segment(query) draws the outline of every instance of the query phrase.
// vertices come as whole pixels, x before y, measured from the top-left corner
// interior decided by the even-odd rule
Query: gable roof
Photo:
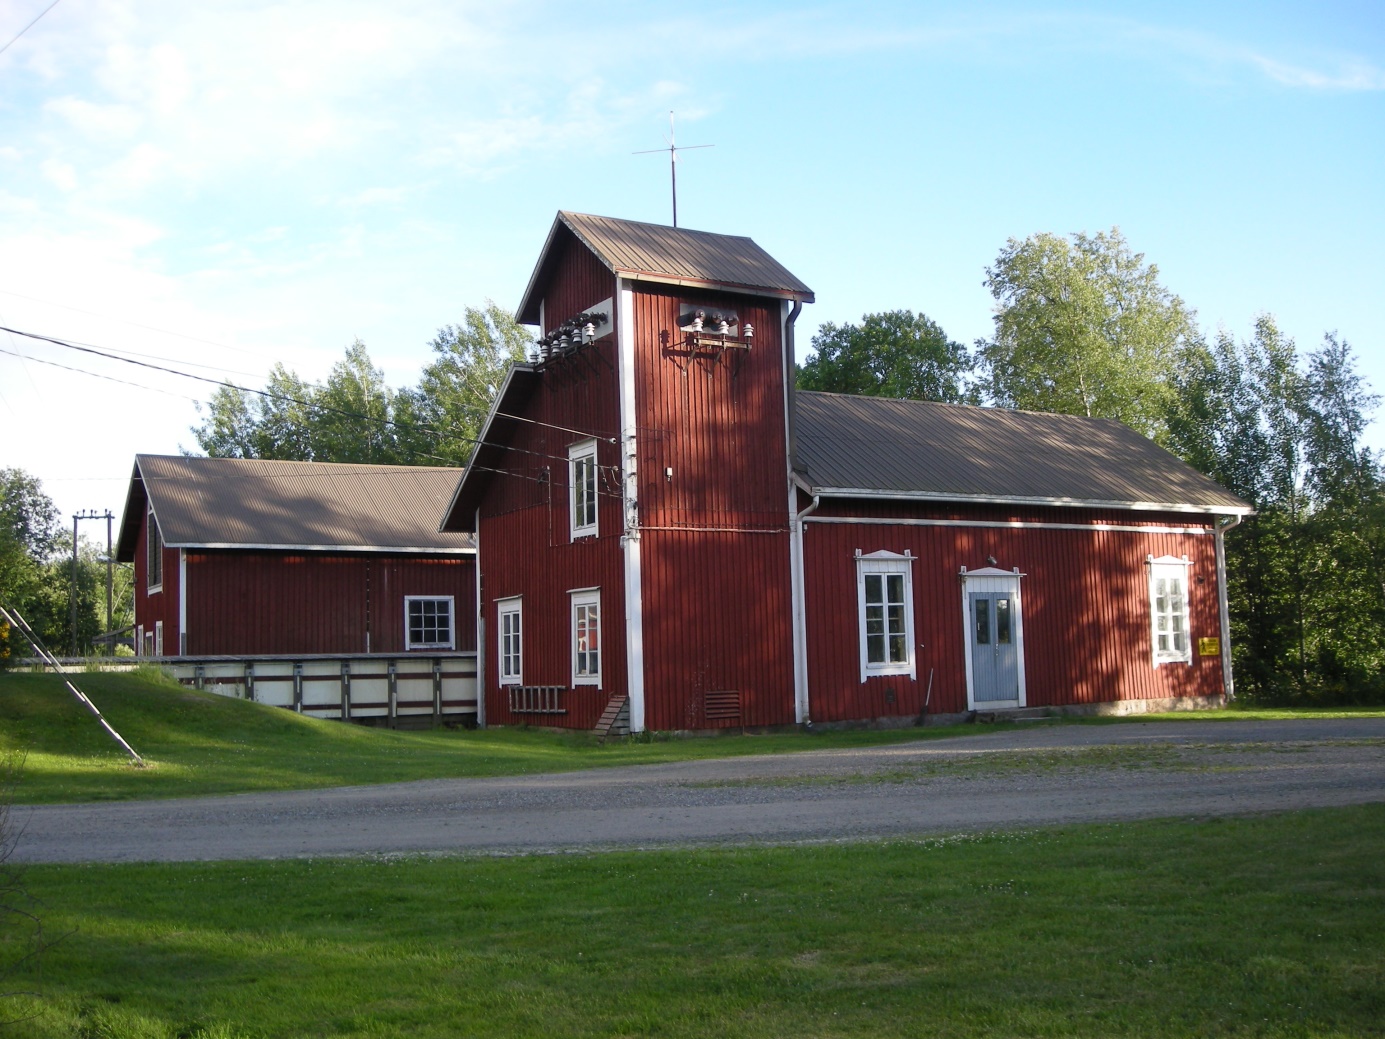
[[[170,547],[461,554],[475,551],[470,535],[438,533],[438,522],[463,470],[449,468],[149,455],[138,455],[135,461],[120,531],[117,559],[132,562],[144,512],[151,504],[165,544]]]
[[[556,242],[570,233],[618,277],[701,288],[724,289],[813,303],[813,292],[749,237],[727,235],[565,211],[559,211],[515,315],[522,324],[538,324],[542,286],[546,284],[557,258]]]
[[[814,493],[826,496],[1071,506],[1221,514],[1247,514],[1252,508],[1245,502],[1149,440],[1115,420],[927,402],[802,391],[796,393],[796,472]]]

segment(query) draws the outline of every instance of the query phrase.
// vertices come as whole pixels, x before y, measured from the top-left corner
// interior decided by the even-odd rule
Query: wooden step
[[[627,736],[629,732],[629,709],[628,698],[622,695],[618,695],[611,698],[593,730],[600,739],[604,740],[612,736]]]

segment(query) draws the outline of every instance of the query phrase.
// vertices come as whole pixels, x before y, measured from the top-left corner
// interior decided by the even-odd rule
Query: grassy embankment
[[[1205,821],[1162,821],[885,843],[511,858],[330,860],[247,863],[29,868],[48,933],[67,935],[43,957],[41,976],[13,977],[6,987],[38,994],[0,1001],[0,1014],[28,1015],[15,1033],[42,1039],[61,1036],[232,1039],[239,1037],[492,1036],[1380,1036],[1385,1018],[1385,805]]]
[[[512,729],[400,732],[312,719],[286,711],[198,692],[146,674],[87,673],[75,678],[116,728],[150,764],[136,769],[53,675],[0,674],[0,754],[15,750],[26,754],[24,774],[15,799],[24,804],[203,795],[266,790],[314,788],[447,777],[506,775],[875,744],[908,740],[948,738],[1007,726],[975,726],[875,731],[797,733],[690,740],[615,741],[602,746],[585,733],[562,734]],[[1303,712],[1261,711],[1160,715],[1192,722],[1221,717],[1303,717]]]

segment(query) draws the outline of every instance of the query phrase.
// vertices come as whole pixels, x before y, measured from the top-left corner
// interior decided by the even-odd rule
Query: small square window
[[[406,649],[453,649],[455,644],[453,624],[453,596],[437,597],[405,596]]]
[[[598,535],[597,498],[598,474],[596,441],[588,440],[569,446],[569,475],[571,536],[575,538]]]

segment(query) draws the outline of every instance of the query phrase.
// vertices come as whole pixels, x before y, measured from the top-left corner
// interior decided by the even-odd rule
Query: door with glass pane
[[[1017,649],[1016,598],[1009,592],[973,592],[969,594],[973,691],[973,699],[978,706],[996,702],[1019,701],[1019,661]]]

